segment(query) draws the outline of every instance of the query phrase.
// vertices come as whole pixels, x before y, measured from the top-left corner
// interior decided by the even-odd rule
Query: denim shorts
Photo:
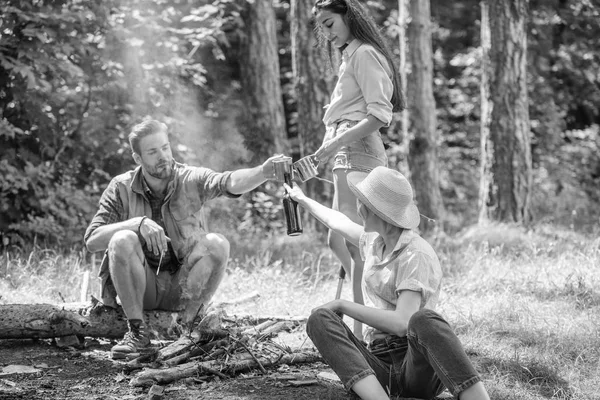
[[[355,141],[341,148],[336,154],[334,158],[333,170],[340,169],[347,169],[366,172],[369,172],[378,166],[387,166],[388,161],[382,139],[378,130],[363,138]],[[326,129],[326,139],[335,137],[343,133],[354,126],[360,121],[341,120],[343,121],[328,125]]]

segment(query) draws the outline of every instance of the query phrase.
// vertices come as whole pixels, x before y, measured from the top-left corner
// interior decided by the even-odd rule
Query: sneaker
[[[128,320],[129,330],[122,340],[112,347],[111,352],[112,359],[120,359],[133,358],[144,354],[148,354],[155,351],[147,334],[144,325],[132,323]]]

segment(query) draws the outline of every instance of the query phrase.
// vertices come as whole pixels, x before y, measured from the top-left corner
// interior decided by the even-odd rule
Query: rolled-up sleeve
[[[198,168],[197,172],[198,174],[198,188],[201,193],[204,200],[204,202],[222,195],[231,198],[237,198],[241,196],[240,194],[232,194],[227,189],[227,184],[232,173],[232,171],[218,172],[205,168]]]
[[[123,221],[124,219],[124,208],[120,197],[118,194],[117,182],[113,179],[104,191],[99,201],[99,208],[89,225],[84,235],[84,243],[87,243],[88,239],[97,228],[101,226]]]
[[[387,126],[391,123],[393,107],[391,101],[394,89],[391,77],[391,69],[387,63],[387,59],[370,46],[362,46],[357,49],[356,57],[353,57],[356,80],[361,90],[366,103],[367,115],[371,115],[377,118]]]
[[[437,292],[439,281],[436,276],[435,272],[432,267],[435,264],[429,255],[419,252],[415,252],[409,257],[406,267],[408,273],[397,276],[395,296],[399,296],[400,292],[404,290],[408,290],[418,292],[422,294],[421,304],[426,304],[432,295]]]

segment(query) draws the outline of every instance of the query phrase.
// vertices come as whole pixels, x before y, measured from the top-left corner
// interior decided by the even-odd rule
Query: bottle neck
[[[293,182],[291,177],[291,173],[284,173],[284,181],[288,186],[293,187]]]

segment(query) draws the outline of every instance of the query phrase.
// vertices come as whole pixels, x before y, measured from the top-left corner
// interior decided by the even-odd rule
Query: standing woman
[[[323,164],[333,157],[334,198],[332,208],[341,212],[355,222],[360,223],[356,210],[356,199],[347,184],[347,174],[352,171],[368,172],[379,166],[387,166],[387,158],[379,129],[390,124],[393,112],[403,110],[405,106],[399,76],[390,53],[374,21],[356,0],[317,0],[312,10],[316,23],[316,30],[321,46],[325,48],[332,60],[332,47],[341,52],[342,58],[337,81],[323,119],[326,131],[322,145],[314,155]],[[361,285],[363,263],[357,247],[345,241],[343,237],[330,230],[328,240],[329,246],[341,261],[347,273],[351,277],[354,301],[363,305]],[[353,332],[362,340],[362,325],[355,319]]]

